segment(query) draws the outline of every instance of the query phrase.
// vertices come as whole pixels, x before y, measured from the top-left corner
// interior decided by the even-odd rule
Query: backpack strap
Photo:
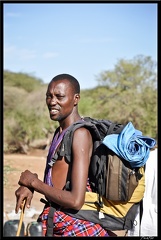
[[[49,210],[48,217],[48,221],[47,222],[48,224],[46,236],[52,237],[53,235],[53,219],[56,209],[53,207],[51,205]]]
[[[48,237],[52,237],[53,235],[53,226],[54,228],[53,218],[56,211],[60,206],[57,204],[53,202],[51,202],[42,198],[41,197],[40,201],[45,204],[44,209],[47,207],[50,207],[48,215],[47,224],[47,229],[46,236]],[[39,218],[38,221],[39,223]]]
[[[55,161],[58,157],[58,156],[63,157],[65,157],[67,162],[71,162],[71,153],[72,145],[73,135],[76,129],[83,127],[87,128],[91,133],[93,140],[98,140],[100,139],[100,135],[98,130],[95,125],[90,122],[82,121],[77,121],[69,127],[65,134],[60,147],[56,154],[54,156]]]

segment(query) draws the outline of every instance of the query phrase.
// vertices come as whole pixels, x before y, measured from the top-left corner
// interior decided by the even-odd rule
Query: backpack
[[[83,118],[84,121],[78,121],[71,125],[66,132],[62,141],[61,146],[57,152],[54,157],[55,162],[59,155],[61,157],[65,157],[67,162],[70,163],[72,156],[71,152],[73,135],[75,130],[81,127],[87,128],[91,133],[93,140],[93,152],[89,168],[89,181],[93,192],[99,193],[98,205],[102,206],[102,202],[100,197],[103,196],[108,200],[126,202],[130,199],[135,189],[138,185],[138,181],[141,179],[142,175],[139,171],[139,168],[132,169],[129,162],[120,157],[102,143],[104,137],[110,134],[119,134],[123,129],[125,125],[114,123],[108,120],[98,120],[88,117]],[[66,189],[70,189],[70,179],[67,179]]]
[[[68,175],[66,181],[65,190],[70,190],[71,188],[70,174],[72,162],[72,139],[75,130],[81,127],[85,127],[90,131],[93,141],[93,151],[90,163],[88,176],[92,192],[86,192],[85,202],[81,209],[78,211],[61,207],[61,211],[75,218],[87,220],[95,223],[99,223],[104,229],[112,231],[121,230],[128,230],[132,229],[137,212],[138,207],[143,197],[145,185],[144,182],[144,172],[142,167],[138,168],[131,168],[129,162],[120,157],[102,143],[104,137],[110,134],[119,134],[124,129],[125,125],[112,122],[108,120],[99,120],[88,117],[84,117],[83,120],[78,121],[69,126],[65,133],[58,150],[54,155],[49,165],[51,165],[55,163],[59,157],[65,157],[66,161],[69,165]],[[58,207],[54,202],[49,203],[50,207],[48,218],[52,222],[48,221],[48,232],[47,236],[52,236],[53,222],[53,215]],[[59,129],[57,129],[55,133],[56,134]]]

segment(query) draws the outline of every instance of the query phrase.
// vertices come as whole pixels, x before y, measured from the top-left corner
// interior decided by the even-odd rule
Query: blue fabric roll
[[[146,162],[149,157],[150,151],[150,149],[154,147],[156,143],[155,139],[148,137],[142,135],[142,132],[134,128],[133,124],[130,121],[124,128],[120,134],[112,134],[108,135],[103,139],[102,143],[105,145],[119,156],[130,162],[130,164],[132,168],[139,167],[143,166]]]

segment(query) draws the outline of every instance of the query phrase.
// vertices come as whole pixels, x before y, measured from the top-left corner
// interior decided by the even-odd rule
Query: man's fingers
[[[26,207],[29,208],[30,208],[31,202],[31,198],[27,198],[26,203]]]
[[[17,214],[19,210],[20,208],[21,210],[21,202],[19,201],[18,200],[15,208],[15,213]]]
[[[25,199],[21,200],[19,199],[17,202],[15,210],[16,215],[18,213],[19,209],[22,209],[25,203],[25,200],[27,204],[27,201]]]

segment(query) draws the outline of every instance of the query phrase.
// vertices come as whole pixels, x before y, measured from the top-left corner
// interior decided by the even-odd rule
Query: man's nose
[[[51,104],[56,104],[57,103],[57,99],[54,95],[51,99],[51,103],[50,101]]]

